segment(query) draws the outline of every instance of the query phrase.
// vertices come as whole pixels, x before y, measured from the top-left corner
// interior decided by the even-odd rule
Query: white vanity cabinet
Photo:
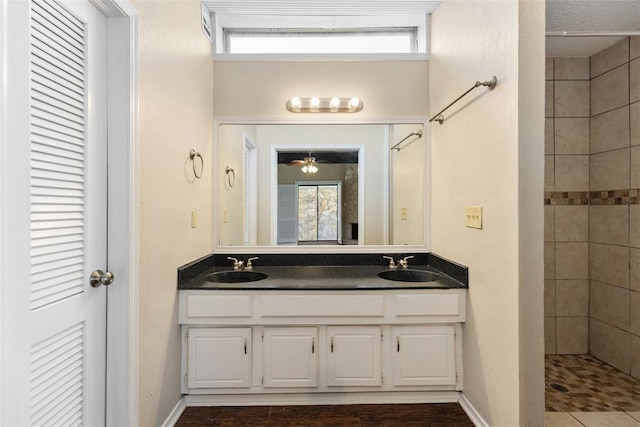
[[[393,384],[399,386],[455,385],[456,381],[455,350],[455,328],[451,326],[430,326],[404,326],[392,327],[393,355]]]
[[[188,388],[244,388],[250,386],[251,376],[251,328],[207,328],[193,327],[187,329],[185,338],[187,350],[187,372],[185,380]]]
[[[382,386],[382,352],[381,348],[382,336],[382,328],[378,326],[327,326],[327,333],[328,344],[326,348],[327,372],[327,386]]]
[[[363,402],[457,401],[457,391],[463,390],[461,333],[465,315],[466,289],[399,289],[393,290],[180,290],[179,315],[183,336],[182,392],[198,404],[257,404],[269,402],[276,394],[280,402],[303,403],[312,395],[326,403]]]
[[[318,383],[318,329],[314,327],[264,327],[263,332],[263,363],[264,387],[316,387]]]

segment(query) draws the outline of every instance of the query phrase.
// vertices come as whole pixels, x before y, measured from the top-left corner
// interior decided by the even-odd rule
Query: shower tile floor
[[[597,412],[612,411],[635,412],[640,411],[640,381],[630,376],[625,374],[589,355],[547,355],[545,362],[545,397],[546,411],[561,412]],[[567,391],[555,389],[554,385],[565,387]]]
[[[545,423],[547,427],[595,426],[640,427],[640,380],[627,375],[589,355],[547,355],[545,359]]]

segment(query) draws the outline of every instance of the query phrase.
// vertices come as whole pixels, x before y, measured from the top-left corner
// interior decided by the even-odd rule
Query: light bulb
[[[301,101],[299,97],[292,97],[290,101],[290,105],[294,108],[299,108],[301,105]]]
[[[318,97],[312,97],[310,101],[310,106],[313,108],[318,108],[320,103],[320,101]]]
[[[349,102],[349,105],[353,108],[357,108],[360,102],[360,101],[358,97],[352,97]]]
[[[334,108],[338,108],[340,104],[340,99],[336,97],[333,97],[330,102],[331,107]]]
[[[308,170],[308,166],[306,165],[302,167],[302,172],[306,174]]]
[[[313,165],[310,165],[308,169],[310,173],[315,173],[319,170],[318,169],[315,165],[311,164]]]

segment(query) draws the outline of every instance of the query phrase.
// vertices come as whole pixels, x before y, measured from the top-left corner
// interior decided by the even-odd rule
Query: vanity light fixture
[[[286,109],[291,112],[296,113],[354,113],[363,110],[363,103],[358,97],[344,98],[335,97],[329,98],[321,98],[317,97],[307,98],[293,97],[286,102]]]

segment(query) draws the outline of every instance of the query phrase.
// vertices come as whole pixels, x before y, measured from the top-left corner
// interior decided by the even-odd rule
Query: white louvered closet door
[[[89,285],[89,275],[93,269],[106,270],[106,106],[106,20],[87,0],[31,0],[31,91],[31,323],[30,327],[31,359],[30,397],[31,425],[52,426],[90,426],[105,425],[106,290],[104,286],[94,288]]]

